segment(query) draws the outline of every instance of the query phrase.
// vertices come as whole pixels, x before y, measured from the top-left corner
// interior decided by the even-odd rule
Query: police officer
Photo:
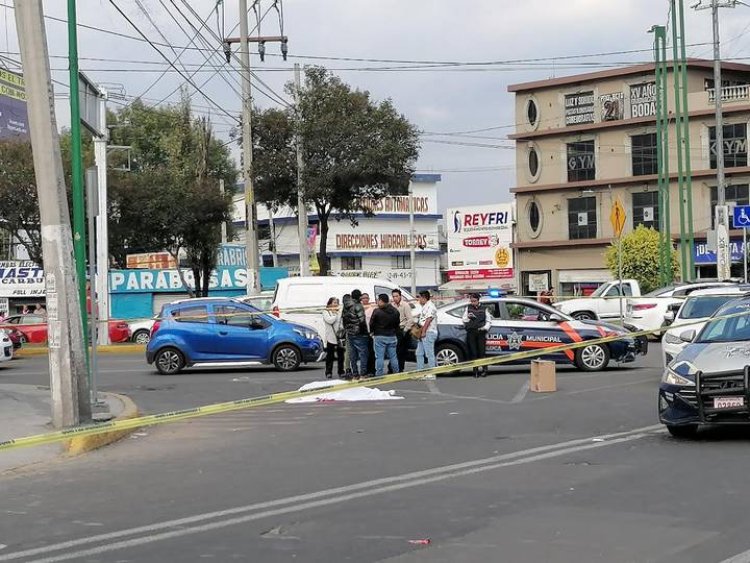
[[[487,314],[486,309],[480,305],[480,295],[476,293],[472,293],[469,298],[470,302],[465,311],[462,319],[467,333],[467,344],[469,356],[469,360],[475,360],[484,358],[486,354],[486,337],[490,324]],[[488,369],[487,365],[481,368],[473,367],[473,373],[475,378],[480,377],[486,377]]]

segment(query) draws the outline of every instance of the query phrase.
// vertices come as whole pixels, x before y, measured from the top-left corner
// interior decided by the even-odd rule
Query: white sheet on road
[[[313,394],[306,396],[287,400],[286,403],[308,403],[331,402],[347,402],[370,401],[399,400],[404,398],[400,396],[397,396],[395,390],[383,391],[376,388],[359,387],[336,391],[317,394]],[[347,383],[346,381],[338,379],[336,380],[314,381],[302,386],[298,391],[304,391],[314,389],[324,389],[339,384]]]

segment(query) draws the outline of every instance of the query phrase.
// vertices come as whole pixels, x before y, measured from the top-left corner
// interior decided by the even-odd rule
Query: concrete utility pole
[[[415,250],[416,240],[414,222],[414,206],[413,185],[410,180],[408,191],[408,201],[410,233],[409,238],[411,277],[411,289],[412,297],[416,297],[417,278],[416,259],[416,248]]]
[[[717,203],[715,211],[715,224],[717,239],[717,279],[724,280],[731,278],[731,260],[729,226],[729,212],[726,202],[726,187],[724,149],[723,126],[721,62],[719,14],[719,7],[734,7],[736,3],[734,0],[710,0],[710,6],[697,5],[696,9],[706,9],[710,7],[712,14],[713,37],[715,122],[715,144],[717,179]]]
[[[222,244],[227,244],[227,227],[226,222],[222,222],[221,227],[221,240]],[[225,184],[223,179],[219,179],[219,187],[221,195],[224,196],[225,194]]]
[[[298,63],[294,64],[295,87],[296,141],[297,177],[297,185],[298,229],[300,261],[300,276],[311,276],[310,268],[309,255],[307,243],[307,229],[308,223],[307,212],[307,208],[304,195],[304,187],[302,179],[303,169],[304,165],[302,147],[301,118],[300,106],[301,94],[301,86],[300,67]]]
[[[252,105],[249,43],[248,38],[248,17],[247,0],[239,0],[240,40],[240,54],[242,89],[242,135],[243,163],[242,167],[244,180],[245,194],[246,222],[247,295],[256,295],[260,293],[258,233],[257,228],[257,214],[252,176],[252,144],[251,121]]]
[[[48,62],[48,51],[43,15],[42,0],[15,0],[15,16],[26,85],[27,105],[39,204],[48,316],[49,363],[53,423],[55,427],[72,426],[91,419],[91,408],[87,382],[82,323],[73,255],[72,236],[60,148],[54,109],[54,99]]]
[[[108,276],[109,262],[108,239],[108,209],[107,205],[108,197],[107,172],[107,146],[108,142],[106,109],[107,105],[107,92],[100,88],[101,96],[98,101],[99,117],[102,135],[94,135],[93,139],[98,188],[98,211],[96,221],[96,304],[98,315],[98,336],[97,341],[99,345],[109,345],[109,281]],[[89,232],[90,237],[94,236]]]

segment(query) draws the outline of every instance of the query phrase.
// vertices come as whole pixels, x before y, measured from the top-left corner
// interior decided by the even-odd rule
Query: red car
[[[41,344],[47,342],[47,318],[43,315],[29,314],[27,315],[19,315],[8,317],[0,324],[0,328],[10,330],[14,329],[21,334],[21,343]],[[130,332],[127,322],[115,320],[109,320],[109,332],[110,342],[115,343],[128,341],[130,337]]]

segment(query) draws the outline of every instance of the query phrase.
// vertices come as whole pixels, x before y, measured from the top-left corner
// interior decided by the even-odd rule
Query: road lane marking
[[[568,454],[644,438],[654,431],[662,429],[662,425],[653,425],[628,431],[566,441],[498,455],[486,458],[457,463],[294,496],[190,516],[143,526],[101,534],[0,555],[0,561],[9,561],[71,549],[90,544],[107,542],[107,545],[73,553],[69,553],[38,560],[48,562],[81,558],[107,551],[204,531],[286,513],[338,503],[392,491],[426,484],[460,476],[543,460]],[[185,526],[236,515],[241,516],[191,527]],[[140,534],[145,536],[115,543],[110,541]],[[173,531],[157,533],[169,529]]]

